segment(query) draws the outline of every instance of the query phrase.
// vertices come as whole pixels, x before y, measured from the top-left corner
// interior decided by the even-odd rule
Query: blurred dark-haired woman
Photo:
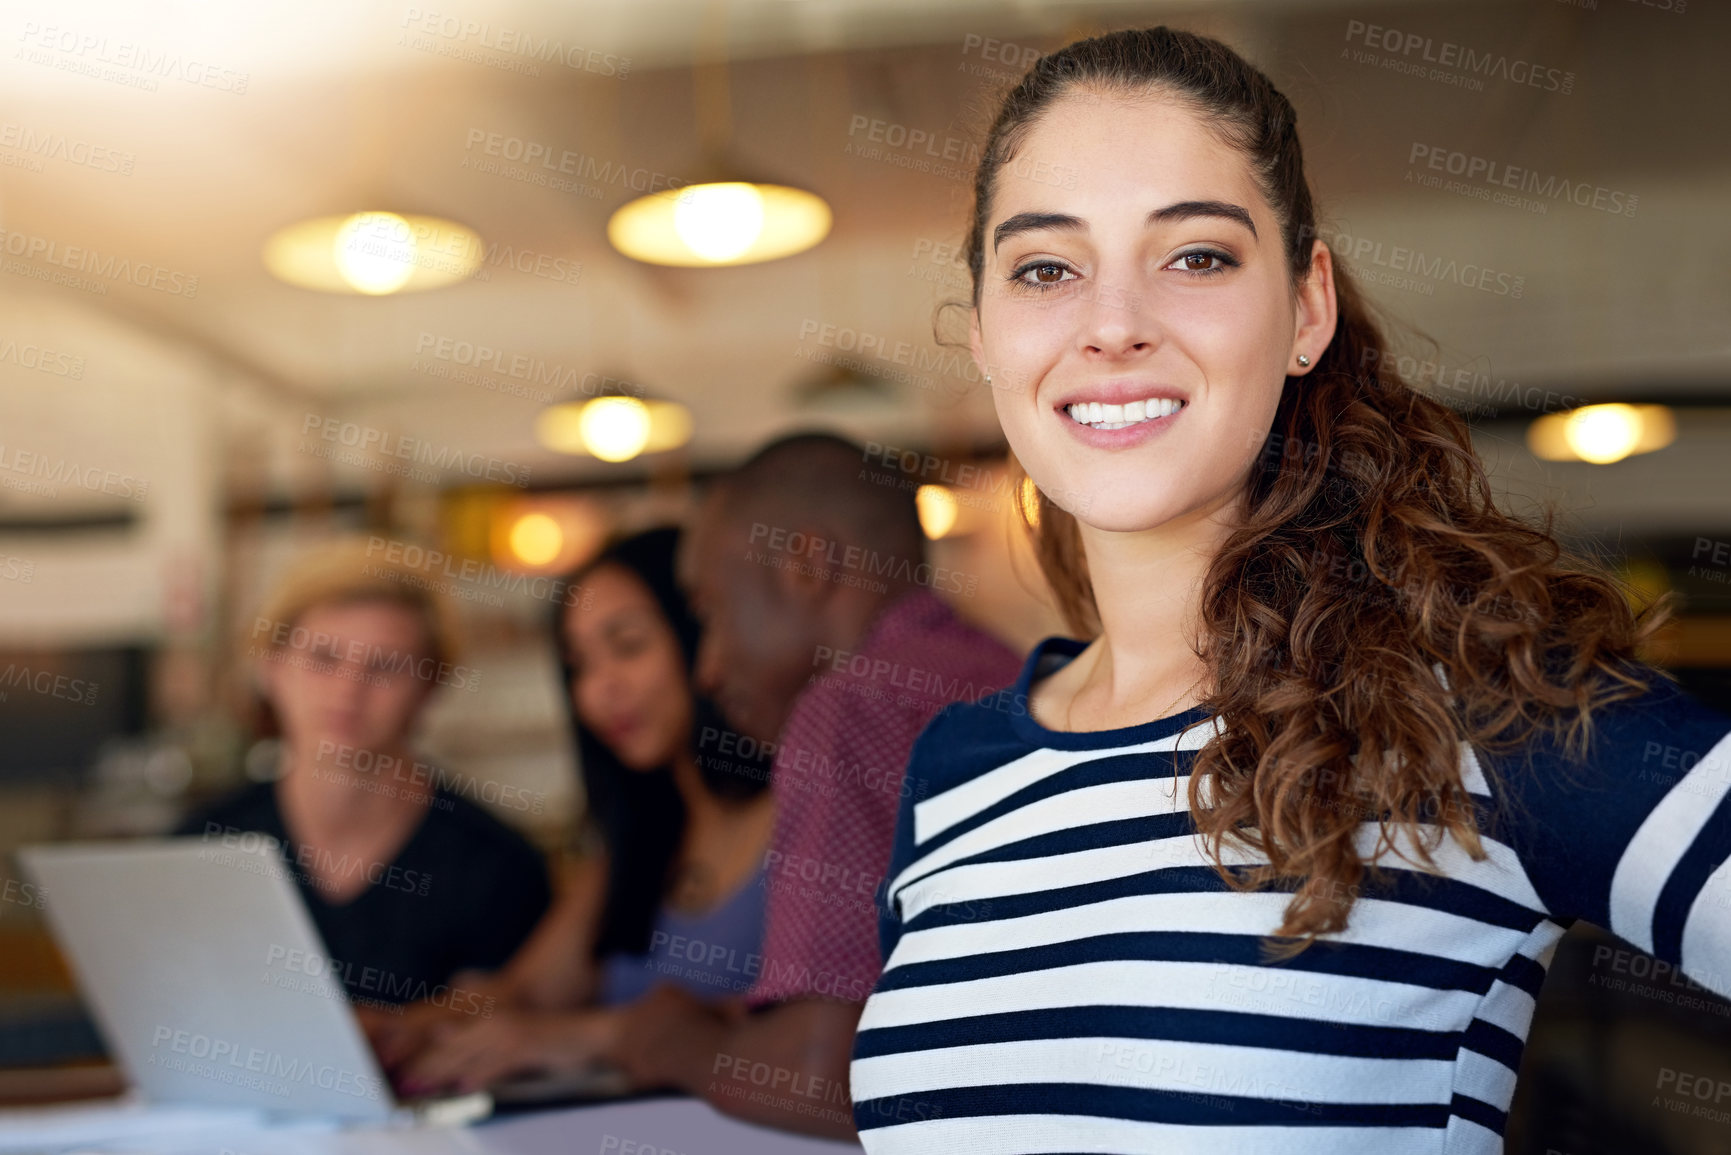
[[[587,798],[582,850],[556,903],[521,950],[497,974],[475,984],[490,1001],[482,1015],[457,1015],[429,1005],[391,1022],[374,1015],[368,1026],[381,1058],[406,1093],[479,1088],[503,1077],[583,1068],[608,1053],[616,1040],[623,1006],[659,982],[671,982],[707,998],[723,998],[746,989],[758,975],[766,888],[762,871],[774,821],[767,752],[741,755],[716,707],[691,688],[699,629],[674,579],[677,530],[663,527],[622,540],[571,577],[569,594],[555,610],[553,626]]]

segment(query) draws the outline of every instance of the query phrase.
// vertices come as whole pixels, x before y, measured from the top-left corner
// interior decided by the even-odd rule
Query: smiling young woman
[[[1576,918],[1600,923],[1716,991],[1731,994],[1731,724],[1634,657],[1656,616],[1636,613],[1619,583],[1498,507],[1461,421],[1389,374],[1385,342],[1357,290],[1318,236],[1291,105],[1264,76],[1220,42],[1159,27],[1084,40],[1040,60],[1005,100],[983,150],[966,253],[974,281],[971,340],[1013,452],[1048,503],[1034,532],[1042,566],[1080,640],[1048,638],[1001,700],[949,708],[915,745],[889,870],[881,938],[886,966],[860,1021],[851,1074],[856,1123],[868,1151],[1496,1153],[1535,999],[1557,941]]]

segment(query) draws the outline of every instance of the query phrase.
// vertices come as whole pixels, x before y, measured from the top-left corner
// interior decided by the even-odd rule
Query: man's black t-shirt
[[[395,1003],[449,997],[441,988],[459,969],[496,969],[513,954],[550,905],[550,887],[544,859],[525,839],[478,806],[443,789],[437,791],[420,823],[391,863],[323,863],[336,873],[364,872],[372,884],[347,903],[331,904],[316,886],[313,851],[289,840],[272,783],[245,787],[187,818],[176,833],[219,841],[249,831],[273,837],[337,971],[353,999]]]

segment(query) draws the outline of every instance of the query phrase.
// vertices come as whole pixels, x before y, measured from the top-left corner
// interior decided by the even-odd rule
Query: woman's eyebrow
[[[1007,218],[993,229],[993,248],[995,252],[1003,240],[1020,233],[1044,230],[1085,231],[1087,226],[1083,219],[1067,214],[1044,212],[1022,212]]]
[[[1228,202],[1207,200],[1179,202],[1150,212],[1147,219],[1149,223],[1163,223],[1205,217],[1219,217],[1236,221],[1249,230],[1253,238],[1259,238],[1253,221],[1248,211],[1237,205]]]
[[[1205,217],[1219,217],[1237,222],[1249,230],[1253,238],[1259,238],[1255,225],[1248,211],[1238,205],[1221,201],[1184,201],[1154,210],[1147,217],[1149,224],[1166,223]],[[1013,214],[993,229],[993,247],[994,253],[1004,240],[1021,233],[1045,230],[1086,231],[1088,225],[1080,217],[1062,213],[1032,211]]]
[[[602,621],[600,629],[601,634],[609,637],[642,625],[651,620],[650,611],[638,608],[630,608],[617,611]]]

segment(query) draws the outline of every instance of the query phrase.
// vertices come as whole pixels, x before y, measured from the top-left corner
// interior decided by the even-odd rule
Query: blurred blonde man
[[[491,1012],[483,997],[463,989],[460,971],[496,968],[512,954],[547,909],[550,893],[545,863],[525,840],[471,800],[488,796],[488,785],[417,758],[411,744],[416,725],[435,690],[473,685],[477,672],[458,663],[455,610],[412,571],[389,563],[365,538],[338,540],[301,556],[246,629],[246,656],[281,731],[281,756],[275,780],[247,786],[186,819],[179,833],[230,843],[266,836],[279,852],[325,943],[327,959],[267,959],[286,983],[330,967],[358,1006],[387,1009],[427,999],[480,1016]]]

